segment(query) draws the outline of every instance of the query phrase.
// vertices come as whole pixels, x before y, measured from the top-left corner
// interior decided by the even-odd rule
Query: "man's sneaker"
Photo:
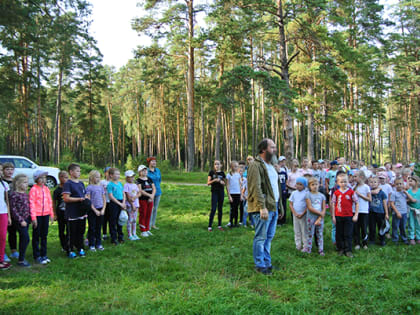
[[[261,267],[255,267],[256,272],[261,273],[265,275],[272,275],[272,271],[267,268]]]
[[[9,270],[7,269],[11,268],[11,264],[9,262],[3,261],[4,262],[0,263],[0,270]]]
[[[141,235],[143,237],[149,237],[149,234],[146,232],[142,232]]]
[[[31,267],[31,264],[25,260],[23,261],[19,261],[17,264],[18,266],[23,267]]]
[[[52,262],[51,261],[47,256],[43,256],[45,257],[42,257],[44,261],[46,261],[48,263]]]
[[[346,251],[345,256],[350,258],[354,258],[354,254],[353,256],[352,252],[347,252]]]
[[[86,255],[84,250],[82,248],[79,252],[79,256],[81,257],[85,257]]]
[[[149,231],[147,231],[148,235],[150,236],[154,235]]]
[[[6,254],[5,252],[3,261],[9,263],[12,261],[10,259]]]
[[[355,248],[355,250],[360,250],[360,246],[358,245],[356,245]]]
[[[224,231],[225,230],[221,227],[223,226],[218,226],[218,230],[220,231]]]
[[[366,246],[365,244],[363,247],[364,250],[367,250],[368,248],[367,244]]]
[[[100,245],[96,247],[96,250],[103,251],[104,249],[105,248],[101,245]]]
[[[18,259],[19,257],[19,252],[15,251],[10,254],[10,258]]]
[[[208,227],[208,232],[212,232],[212,227]]]
[[[38,264],[45,265],[47,264],[47,261],[42,258],[44,257],[37,257],[35,260]]]
[[[94,246],[90,246],[89,249],[90,251],[95,252],[96,252],[96,248]]]
[[[77,256],[74,252],[70,252],[68,255],[68,258],[72,259],[77,258]]]

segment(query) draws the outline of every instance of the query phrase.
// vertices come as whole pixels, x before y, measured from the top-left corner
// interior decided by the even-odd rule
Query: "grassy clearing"
[[[329,233],[332,227],[327,223],[325,241],[326,257],[321,257],[316,254],[305,256],[294,249],[293,230],[290,221],[286,227],[278,229],[272,248],[273,262],[281,268],[270,278],[253,272],[251,241],[254,233],[248,228],[207,232],[207,225],[210,196],[209,188],[164,184],[164,192],[158,218],[160,228],[153,237],[115,247],[105,242],[105,252],[88,254],[87,258],[70,261],[59,250],[56,223],[51,227],[48,248],[52,263],[45,267],[34,265],[31,269],[23,270],[15,267],[0,274],[0,313],[9,314],[24,313],[100,313],[125,314],[129,313],[156,314],[196,314],[233,313],[256,314],[309,313],[350,313],[383,314],[420,313],[420,272],[418,267],[420,246],[400,246],[372,247],[368,250],[355,253],[355,258],[338,257],[333,250]],[[225,201],[224,224],[228,219],[228,205]],[[27,254],[30,261],[32,252],[30,247]]]
[[[208,172],[193,172],[187,173],[181,170],[171,170],[166,172],[162,172],[162,178],[164,182],[188,183],[201,184],[206,184],[207,182],[207,178]]]

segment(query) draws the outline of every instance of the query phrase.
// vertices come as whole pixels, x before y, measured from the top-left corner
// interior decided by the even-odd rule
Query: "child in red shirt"
[[[344,254],[348,257],[353,257],[352,248],[353,222],[357,222],[358,218],[359,207],[357,194],[353,190],[348,187],[348,178],[346,174],[341,174],[337,176],[337,183],[340,188],[333,193],[332,200],[332,218],[333,222],[336,226],[336,235],[337,247],[340,256]],[[353,203],[355,206],[355,212],[353,215]]]

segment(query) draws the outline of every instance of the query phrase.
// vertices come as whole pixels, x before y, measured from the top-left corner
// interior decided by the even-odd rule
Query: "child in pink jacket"
[[[44,265],[50,262],[50,260],[47,256],[47,239],[49,223],[49,220],[54,221],[51,193],[47,186],[45,186],[47,172],[39,170],[34,173],[34,179],[35,185],[31,188],[29,193],[30,211],[33,227],[32,244],[34,261]],[[39,240],[41,244],[41,248],[39,248]]]

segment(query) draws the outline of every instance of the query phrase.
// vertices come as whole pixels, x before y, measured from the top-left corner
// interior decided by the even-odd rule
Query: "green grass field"
[[[158,314],[269,314],[299,313],[394,314],[420,313],[420,272],[419,263],[420,245],[412,246],[390,244],[383,248],[374,246],[365,251],[356,252],[354,259],[337,256],[333,249],[330,236],[331,225],[328,221],[325,231],[325,258],[314,254],[307,256],[294,250],[292,223],[278,229],[272,248],[273,263],[281,268],[270,277],[258,274],[253,270],[252,247],[253,231],[246,227],[223,231],[207,232],[207,223],[210,204],[210,192],[208,187],[165,184],[157,222],[160,228],[152,237],[114,247],[105,241],[105,252],[87,253],[87,257],[70,260],[60,251],[56,223],[51,227],[49,235],[48,254],[52,261],[48,266],[33,265],[30,269],[13,268],[0,274],[0,314],[32,313],[45,314],[61,313]],[[228,204],[225,199],[224,224],[228,221]],[[27,252],[28,260],[32,263],[32,250],[30,245]]]

